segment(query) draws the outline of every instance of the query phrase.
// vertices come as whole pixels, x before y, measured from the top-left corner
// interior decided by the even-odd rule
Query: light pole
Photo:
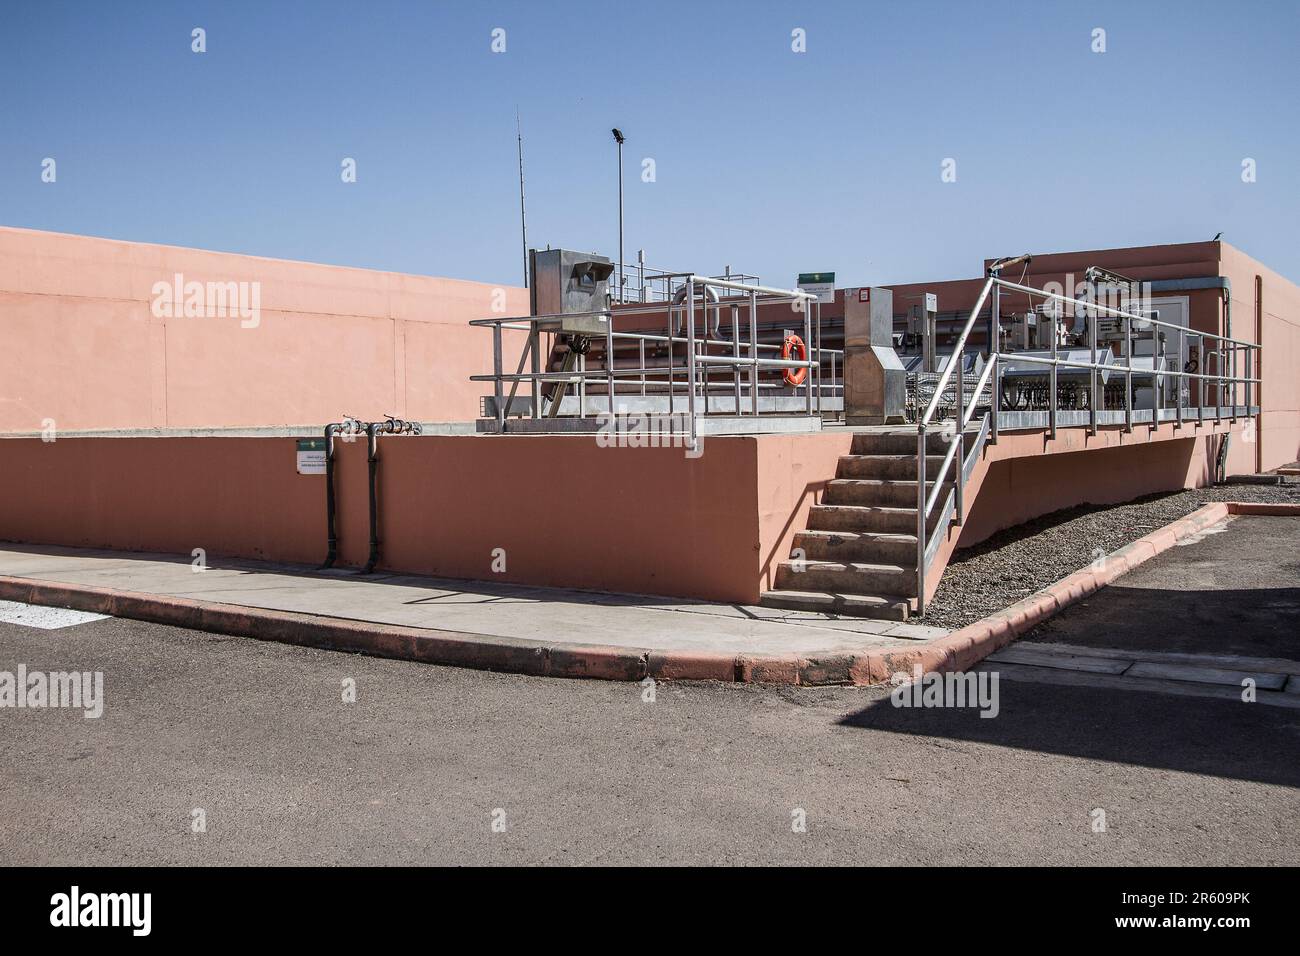
[[[624,208],[623,195],[623,171],[622,148],[625,141],[625,135],[617,128],[613,128],[612,133],[617,144],[618,162],[619,227],[619,242],[618,300],[621,305],[624,301],[624,250],[623,227]]]

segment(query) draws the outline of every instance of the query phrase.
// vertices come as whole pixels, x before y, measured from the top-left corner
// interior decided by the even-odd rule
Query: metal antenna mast
[[[524,281],[524,287],[528,287],[529,282],[528,267],[528,250],[526,234],[526,225],[524,187],[524,171],[522,153],[522,138],[518,107],[516,113],[520,192],[521,223]]]

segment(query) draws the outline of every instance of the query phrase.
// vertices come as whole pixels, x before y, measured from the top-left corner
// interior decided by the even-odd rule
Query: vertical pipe
[[[372,572],[377,563],[379,555],[379,542],[377,518],[377,452],[379,423],[369,423],[366,429],[368,441],[368,467],[370,547],[368,560],[361,573],[368,574]]]
[[[327,555],[321,567],[321,570],[331,568],[336,559],[338,542],[336,521],[334,458],[335,449],[334,442],[334,434],[338,426],[331,424],[324,428],[325,448],[327,513]]]
[[[640,384],[640,396],[645,397],[647,393],[647,384],[645,339],[643,338],[638,340],[639,352]]]

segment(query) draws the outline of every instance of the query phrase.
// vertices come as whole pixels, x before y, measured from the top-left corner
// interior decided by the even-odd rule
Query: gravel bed
[[[1102,506],[1084,505],[1058,511],[1002,531],[975,546],[957,551],[944,573],[936,593],[920,622],[949,629],[964,626],[1002,609],[1090,564],[1101,552],[1111,552],[1211,502],[1231,500],[1300,503],[1300,483],[1279,486],[1231,485],[1156,494],[1118,505]]]

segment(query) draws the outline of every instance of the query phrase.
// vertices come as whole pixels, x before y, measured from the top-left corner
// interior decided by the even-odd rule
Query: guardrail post
[[[690,450],[695,451],[695,441],[696,355],[695,318],[695,276],[688,278],[687,313],[687,344],[688,362],[687,367],[688,389],[688,410],[690,441]],[[701,288],[701,292],[705,297],[708,291]],[[707,331],[707,311],[706,313],[706,333]]]
[[[500,322],[494,322],[493,327],[493,363],[495,414],[498,434],[504,432],[505,409],[503,405],[502,360],[502,330]]]
[[[1133,429],[1132,414],[1133,410],[1132,401],[1132,369],[1133,349],[1131,319],[1127,316],[1123,318],[1125,362],[1125,433],[1131,433]]]
[[[813,303],[816,315],[815,327],[816,349],[816,386],[817,392],[816,409],[819,419],[822,414],[822,393],[823,389],[822,374],[822,337],[820,307],[821,303],[818,301]]]
[[[733,353],[732,357],[737,361],[732,365],[733,377],[733,394],[735,406],[735,415],[742,416],[741,373],[740,363],[741,356],[739,330],[739,307],[733,304],[730,308]]]
[[[1058,331],[1056,310],[1049,312],[1051,319],[1051,332],[1050,336],[1051,350],[1051,364],[1049,368],[1048,385],[1049,438],[1054,441],[1057,437],[1057,373],[1058,351]]]
[[[955,490],[957,523],[962,525],[964,518],[963,496],[964,486],[963,449],[964,427],[964,355],[957,351],[952,359],[957,362],[956,373],[956,432],[955,439],[957,450],[956,456],[957,476]],[[927,468],[922,461],[921,474],[921,484],[924,489]]]
[[[997,445],[998,435],[998,421],[1001,399],[1000,352],[994,352],[991,357],[992,371],[990,372],[991,378],[990,390],[992,399],[991,418],[991,442]],[[1000,335],[1000,329],[995,329],[995,333]]]
[[[607,406],[611,421],[611,428],[616,428],[615,417],[616,413],[615,398],[615,385],[613,321],[613,311],[606,313],[607,322],[606,341],[606,355],[605,359],[608,396]]]
[[[1097,416],[1099,399],[1098,392],[1098,386],[1099,378],[1097,366],[1097,326],[1100,313],[1094,308],[1088,322],[1090,357],[1089,425],[1089,434],[1095,436],[1097,432]],[[1095,302],[1096,292],[1096,282],[1089,282],[1091,297]]]
[[[750,355],[752,362],[750,374],[751,400],[751,409],[754,416],[758,416],[760,412],[759,405],[759,372],[757,326],[757,294],[750,291],[749,313]]]
[[[917,561],[916,578],[918,594],[917,603],[918,615],[923,615],[925,608],[925,578],[926,528],[927,523],[925,477],[927,471],[926,462],[926,425],[921,421],[918,425],[918,437],[917,456],[919,477],[917,496]]]
[[[810,299],[804,298],[802,302],[804,317],[804,339],[806,356],[810,357],[812,353],[812,318],[811,313],[812,305]],[[812,381],[811,368],[805,368],[804,386],[806,394],[806,415],[811,417],[813,410]]]
[[[1177,410],[1176,421],[1176,429],[1182,429],[1184,420],[1183,407],[1183,386],[1186,366],[1183,358],[1185,338],[1181,327],[1178,331],[1177,353],[1178,375],[1175,379],[1176,385],[1176,406]]]

